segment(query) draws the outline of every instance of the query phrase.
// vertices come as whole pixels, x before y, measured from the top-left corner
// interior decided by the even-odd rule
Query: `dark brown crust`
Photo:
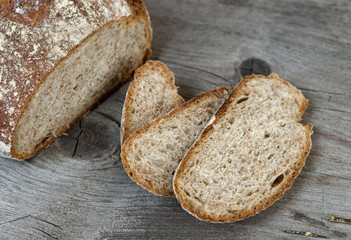
[[[217,96],[222,92],[229,89],[222,87],[205,92],[200,95],[196,97],[191,99],[180,106],[174,109],[166,115],[162,116],[147,124],[135,131],[127,138],[122,147],[121,156],[122,162],[125,170],[131,179],[139,185],[145,189],[157,195],[161,196],[174,197],[174,191],[169,191],[165,189],[160,189],[155,186],[151,183],[145,183],[142,177],[129,166],[129,161],[128,157],[133,140],[139,137],[143,133],[147,131],[152,127],[158,124],[162,121],[166,121],[184,110],[190,106],[195,105],[199,102],[204,100],[208,98],[213,94]]]
[[[190,161],[190,156],[196,152],[196,148],[200,146],[201,144],[214,130],[212,125],[218,122],[221,117],[225,115],[229,106],[232,102],[236,102],[243,92],[247,82],[256,78],[268,78],[277,80],[294,89],[298,97],[301,101],[300,110],[300,117],[302,116],[308,105],[308,101],[299,90],[287,82],[279,78],[277,74],[273,73],[267,77],[262,75],[251,75],[242,79],[236,88],[228,98],[216,115],[214,122],[205,129],[198,140],[193,145],[182,160],[178,168],[174,178],[174,183],[173,185],[176,196],[183,208],[191,214],[200,219],[206,221],[215,222],[215,223],[239,221],[256,214],[268,207],[283,196],[285,191],[290,188],[305,164],[305,161],[311,149],[312,145],[311,136],[313,132],[312,130],[313,126],[312,124],[305,125],[305,142],[303,151],[301,152],[301,156],[298,162],[294,166],[290,174],[286,176],[281,184],[276,188],[271,196],[263,200],[263,203],[245,211],[244,211],[237,215],[233,214],[220,218],[217,217],[210,214],[205,214],[197,211],[190,205],[185,197],[181,195],[179,191],[178,180],[184,172],[186,165]]]
[[[121,123],[121,127],[123,132],[122,135],[122,142],[126,140],[129,135],[131,134],[129,128],[132,123],[130,119],[132,114],[130,109],[133,102],[132,98],[135,94],[135,86],[138,82],[142,80],[142,77],[144,73],[150,70],[152,66],[160,69],[160,72],[165,75],[166,83],[169,87],[170,85],[173,90],[177,91],[178,87],[174,85],[175,82],[174,75],[168,67],[163,63],[159,61],[152,61],[150,60],[136,70],[134,76],[135,80],[130,84],[128,88],[124,105],[124,118]],[[180,95],[176,94],[173,98],[177,98],[177,106],[184,103],[184,99]]]
[[[143,1],[144,0],[125,0],[132,9],[133,13],[133,15],[137,16],[139,15],[143,15],[147,16],[149,15],[146,7]],[[151,28],[150,29],[151,31]]]
[[[12,134],[11,141],[11,157],[20,160],[24,160],[29,158],[33,156],[39,149],[48,147],[56,138],[64,133],[68,129],[78,120],[87,114],[106,98],[114,90],[123,84],[127,81],[132,77],[132,73],[124,76],[122,82],[116,82],[114,86],[112,87],[110,92],[108,92],[101,97],[98,101],[93,104],[78,116],[72,121],[62,128],[56,133],[56,137],[52,136],[49,138],[45,139],[35,147],[33,151],[25,155],[21,155],[14,152],[13,145],[14,137],[17,129],[17,125],[27,105],[38,90],[41,84],[44,83],[48,76],[55,70],[57,66],[67,58],[83,43],[92,37],[92,36],[101,31],[107,26],[112,23],[126,21],[126,27],[136,22],[141,20],[143,18],[148,24],[148,34],[149,46],[144,55],[143,62],[139,64],[141,65],[150,58],[152,52],[151,49],[152,31],[148,13],[144,4],[141,0],[136,1],[130,0],[126,0],[131,7],[134,14],[130,16],[126,17],[122,17],[119,19],[110,21],[95,31],[89,34],[80,44],[76,46],[63,58],[50,70],[40,83],[36,84],[36,89],[26,101],[20,111],[19,115],[15,121],[16,125],[15,129]]]

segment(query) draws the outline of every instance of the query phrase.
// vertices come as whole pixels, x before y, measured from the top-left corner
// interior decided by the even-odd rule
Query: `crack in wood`
[[[330,227],[325,224],[324,222],[308,217],[304,214],[299,212],[295,212],[294,215],[294,219],[300,221],[306,222],[308,224],[316,227],[320,227],[326,229],[324,230],[329,231]],[[333,230],[332,232],[335,236],[344,238],[347,236],[346,233],[338,231]],[[330,215],[329,214],[329,219],[331,219],[331,217],[335,217]]]
[[[329,228],[326,224],[321,221],[316,220],[306,216],[306,215],[303,214],[298,212],[295,212],[294,215],[294,219],[297,220],[305,222],[313,226],[319,226]]]
[[[72,159],[75,155],[78,147],[79,142],[79,138],[81,135],[83,131],[81,127],[81,122],[82,120],[79,121],[79,126],[80,132],[76,138],[75,137],[76,142],[74,150],[72,155]]]
[[[39,217],[34,216],[30,216],[36,219],[49,224],[57,228],[62,229],[61,227],[55,224],[44,219],[39,218]]]
[[[45,231],[35,227],[32,227],[32,228],[37,230],[38,231],[39,231],[50,237],[54,239],[57,239],[58,240],[58,238],[53,236]]]
[[[346,218],[338,216],[330,215],[329,214],[328,219],[331,222],[337,223],[350,224],[351,226],[351,219]]]
[[[0,226],[3,225],[14,222],[24,219],[29,217],[33,217],[31,215],[27,215],[25,216],[24,216],[17,218],[16,219],[1,223],[0,222]]]
[[[307,231],[308,232],[303,231],[287,230],[282,231],[285,233],[297,235],[309,237],[320,238],[327,239],[328,237],[321,235],[317,234]]]
[[[1,223],[0,222],[0,226],[3,225],[15,222],[21,220],[28,218],[32,218],[38,220],[42,222],[44,222],[57,228],[62,229],[61,227],[55,224],[44,219],[42,219],[38,217],[30,215],[25,215],[27,216],[24,216],[14,219],[13,220]],[[39,230],[38,228],[37,230]]]

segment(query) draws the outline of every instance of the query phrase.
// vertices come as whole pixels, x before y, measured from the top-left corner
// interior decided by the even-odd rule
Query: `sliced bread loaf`
[[[140,185],[144,188],[158,195],[165,196],[174,196],[172,185],[173,176],[178,165],[184,155],[198,137],[209,120],[223,103],[229,94],[229,90],[225,88],[217,88],[206,92],[194,98],[174,109],[166,115],[162,116],[138,129],[127,138],[122,147],[121,157],[124,167],[130,178]]]
[[[48,146],[56,137],[61,135],[80,118],[85,115],[110,92],[131,78],[133,71],[143,64],[151,55],[151,44],[152,34],[148,12],[142,0],[122,0],[116,1],[96,0],[72,1],[68,0],[52,1],[0,1],[0,139],[0,155],[7,157],[19,159],[26,159],[32,156],[40,149]]]
[[[267,77],[260,75],[252,75],[244,78],[216,114],[213,121],[203,132],[200,137],[189,150],[179,166],[174,178],[174,191],[183,208],[200,219],[215,222],[227,222],[240,220],[258,213],[282,197],[284,193],[292,184],[304,165],[312,145],[311,141],[312,125],[304,125],[299,122],[308,104],[307,100],[298,89],[279,78],[278,74],[272,74]]]
[[[177,88],[174,84],[175,80],[173,74],[166,65],[158,61],[149,61],[137,69],[134,76],[135,80],[129,86],[126,97],[122,114],[121,129],[122,132],[121,137],[121,144],[133,132],[147,123],[167,113],[176,107],[184,103],[184,99],[177,94]]]

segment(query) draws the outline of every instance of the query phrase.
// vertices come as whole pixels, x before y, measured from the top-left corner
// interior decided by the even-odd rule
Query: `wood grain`
[[[254,239],[318,239],[322,237],[329,239],[351,239],[351,224],[330,221],[329,214],[351,219],[351,3],[347,0],[332,1],[322,0],[261,1],[223,0],[178,0],[174,1],[146,0],[150,14],[154,33],[152,58],[165,62],[175,74],[177,83],[180,87],[180,94],[187,99],[217,86],[234,86],[241,78],[240,66],[243,61],[252,58],[263,60],[284,79],[301,89],[311,103],[302,121],[315,124],[312,151],[300,176],[283,198],[260,214],[240,222],[228,224],[213,224],[199,221],[182,210],[175,199],[158,197],[144,190],[130,180],[124,171],[120,161],[119,128],[122,107],[127,85],[122,87],[96,109],[76,124],[49,147],[27,161],[21,162],[0,158],[0,239]],[[315,238],[296,234],[296,231],[317,234]]]

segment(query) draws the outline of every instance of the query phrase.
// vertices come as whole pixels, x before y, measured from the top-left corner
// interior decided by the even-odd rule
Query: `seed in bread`
[[[183,208],[200,219],[213,222],[228,222],[240,220],[258,213],[282,197],[284,193],[291,185],[300,172],[311,149],[311,144],[312,125],[304,125],[299,122],[308,104],[307,100],[298,89],[279,78],[278,74],[272,74],[267,77],[260,75],[253,75],[245,77],[239,84],[217,113],[214,120],[205,130],[187,153],[179,166],[174,179],[174,189],[176,196]]]

